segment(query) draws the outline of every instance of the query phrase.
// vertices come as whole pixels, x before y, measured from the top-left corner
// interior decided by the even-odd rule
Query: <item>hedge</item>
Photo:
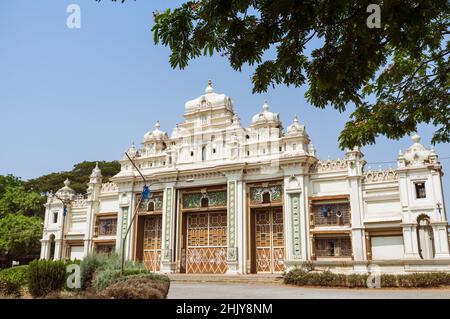
[[[310,272],[300,268],[296,268],[284,274],[284,283],[301,286],[342,287],[352,288],[361,287],[367,287],[368,274],[344,274],[332,273],[331,271],[315,272]],[[393,274],[381,274],[381,287],[423,288],[430,287],[450,286],[450,273],[413,273],[409,274],[401,274],[397,275]]]

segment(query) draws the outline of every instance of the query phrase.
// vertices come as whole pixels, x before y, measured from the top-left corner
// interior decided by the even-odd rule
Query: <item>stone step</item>
[[[282,274],[263,274],[241,275],[229,275],[225,274],[221,275],[207,274],[168,274],[170,280],[174,282],[220,282],[243,283],[282,283]]]

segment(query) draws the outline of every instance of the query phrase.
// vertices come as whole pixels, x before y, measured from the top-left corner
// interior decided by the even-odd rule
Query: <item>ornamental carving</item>
[[[212,192],[198,193],[188,193],[183,195],[183,208],[189,209],[205,207],[218,207],[227,206],[227,191],[210,191]]]
[[[319,172],[325,172],[343,170],[347,169],[348,165],[346,160],[342,159],[334,159],[336,160],[331,160],[319,161],[310,168],[310,172],[312,173]]]
[[[261,187],[252,187],[250,191],[251,197],[251,203],[254,204],[258,204],[274,202],[280,202],[282,199],[282,186],[280,185],[275,185],[277,186]]]
[[[102,184],[101,191],[101,193],[105,193],[116,192],[118,191],[118,188],[116,184],[111,182],[106,183]]]
[[[398,175],[396,171],[391,168],[387,169],[389,170],[382,170],[374,171],[370,170],[364,173],[364,177],[363,181],[366,183],[382,182],[389,181],[394,181],[398,180]]]
[[[160,193],[151,193],[150,198],[146,199],[141,202],[140,201],[139,210],[140,212],[144,211],[145,212],[158,211],[162,211],[163,207],[163,195]],[[140,194],[137,199],[139,203],[140,199]]]
[[[87,200],[85,196],[79,194],[79,195],[76,196],[72,204],[72,207],[75,208],[86,208],[87,206]]]

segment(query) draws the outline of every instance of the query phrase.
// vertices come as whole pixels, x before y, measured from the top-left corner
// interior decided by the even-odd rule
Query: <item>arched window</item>
[[[53,234],[51,234],[49,238],[49,252],[48,256],[50,260],[53,260],[55,257],[55,235]]]
[[[149,202],[148,206],[148,210],[149,212],[154,211],[155,206],[154,208],[154,202]]]
[[[271,201],[270,193],[268,192],[264,192],[262,196],[262,203],[270,203]]]
[[[431,226],[429,216],[422,214],[417,219],[417,235],[419,250],[419,254],[422,259],[433,259],[435,254],[434,241],[433,230]]]
[[[208,207],[209,205],[209,199],[206,197],[205,197],[201,199],[201,207]]]
[[[206,146],[203,146],[202,149],[202,161],[205,161],[206,159]]]

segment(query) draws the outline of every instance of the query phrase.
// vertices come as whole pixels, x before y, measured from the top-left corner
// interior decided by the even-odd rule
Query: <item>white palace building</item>
[[[250,127],[242,127],[229,96],[215,93],[210,81],[203,95],[186,103],[183,123],[177,124],[170,136],[161,130],[158,122],[144,137],[141,149],[132,145],[127,152],[147,180],[152,193],[148,199],[140,200],[144,182],[139,172],[125,155],[121,161],[121,171],[107,183],[102,183],[102,171],[96,166],[89,181],[87,195],[76,195],[69,182],[47,201],[41,253],[41,258],[66,259],[80,259],[93,252],[122,252],[122,239],[129,228],[124,247],[125,258],[144,262],[148,269],[169,273],[206,273],[223,274],[276,273],[310,261],[317,266],[343,272],[367,272],[371,265],[378,265],[384,272],[450,271],[449,236],[443,194],[442,169],[435,151],[422,145],[418,135],[412,136],[412,146],[398,154],[396,169],[365,170],[366,161],[360,149],[347,150],[343,159],[320,160],[303,124],[296,118],[284,130],[278,113],[270,112],[267,102],[252,119]],[[68,201],[66,215],[61,200]]]

